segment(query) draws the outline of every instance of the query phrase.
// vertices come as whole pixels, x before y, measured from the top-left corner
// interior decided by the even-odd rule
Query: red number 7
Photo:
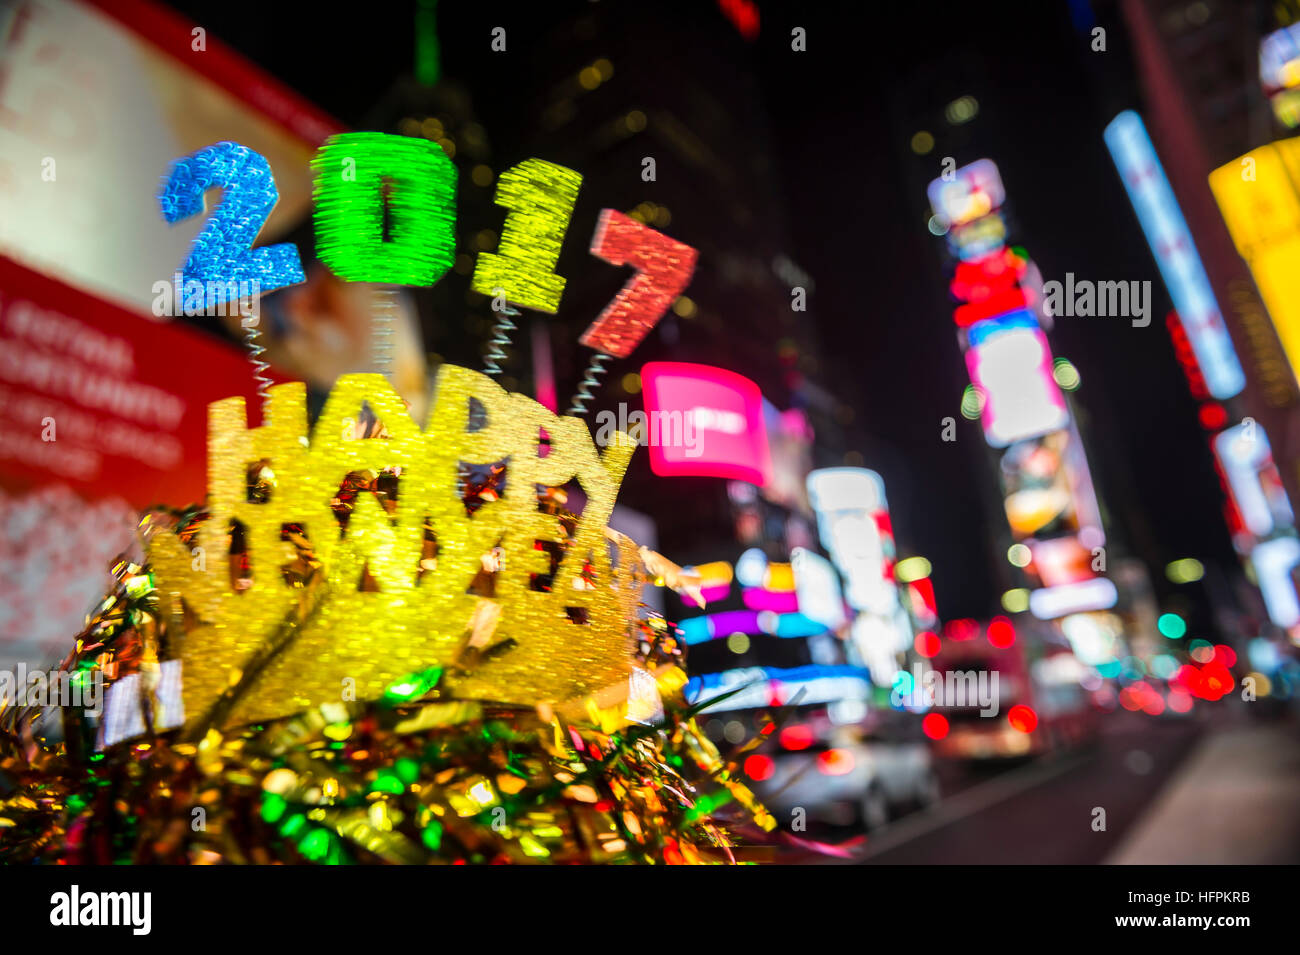
[[[698,251],[612,209],[606,209],[601,212],[590,250],[592,254],[614,265],[632,265],[638,271],[583,334],[580,343],[620,359],[629,355],[655,325],[690,281],[698,255]]]

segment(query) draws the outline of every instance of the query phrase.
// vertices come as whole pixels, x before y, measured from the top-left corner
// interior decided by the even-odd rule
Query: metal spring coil
[[[502,373],[499,363],[507,357],[503,348],[511,343],[511,335],[518,327],[511,319],[519,316],[521,312],[506,304],[498,313],[498,319],[492,329],[492,334],[484,360],[486,375],[497,376]]]
[[[393,288],[379,288],[374,291],[372,325],[372,362],[377,372],[392,380],[392,365],[394,328],[398,309],[397,290]]]
[[[273,382],[272,378],[263,373],[271,366],[268,362],[260,360],[260,357],[267,349],[259,343],[260,329],[255,318],[251,324],[246,318],[242,323],[245,330],[244,340],[253,369],[253,375],[264,418],[267,413],[269,398],[269,389]]]
[[[613,360],[613,356],[597,351],[593,356],[585,372],[577,392],[572,399],[572,403],[566,414],[581,416],[587,412],[586,404],[594,400],[593,389],[598,388],[600,384],[600,377],[607,373],[608,369],[603,366],[607,362]]]

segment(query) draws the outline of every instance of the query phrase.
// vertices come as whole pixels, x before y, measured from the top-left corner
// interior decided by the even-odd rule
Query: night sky
[[[839,4],[762,4],[762,30],[752,49],[768,104],[792,258],[816,279],[808,316],[820,329],[826,363],[816,380],[856,409],[852,439],[865,464],[884,475],[901,552],[930,557],[942,616],[986,616],[997,610],[1001,558],[988,544],[997,530],[992,467],[978,424],[961,418],[958,404],[968,380],[954,332],[942,263],[943,242],[926,231],[925,183],[939,173],[940,151],[918,158],[907,145],[916,129],[940,131],[942,120],[916,114],[917,106],[973,94],[981,108],[955,155],[959,166],[988,154],[999,166],[1007,188],[1010,241],[1025,246],[1047,279],[1152,280],[1152,322],[1144,329],[1118,318],[1060,318],[1051,338],[1055,354],[1075,362],[1084,383],[1074,397],[1112,533],[1111,547],[1144,558],[1160,585],[1165,561],[1187,555],[1233,567],[1212,460],[1164,324],[1169,300],[1102,140],[1102,128],[1119,110],[1143,106],[1112,3],[1096,4],[1109,38],[1106,53],[1093,53],[1062,2],[865,5],[848,15]],[[258,4],[255,17],[229,3],[177,2],[170,5],[352,127],[363,129],[372,106],[412,64],[414,3],[390,4],[339,17],[317,6]],[[443,2],[438,14],[444,73],[467,83],[500,155],[512,156],[511,132],[527,99],[511,91],[527,79],[526,67],[487,68],[487,38],[492,24],[510,27],[510,63],[529,63],[528,43],[546,19],[580,11],[586,3],[459,5]],[[718,22],[715,4],[699,0],[681,23]],[[808,31],[807,52],[790,51],[790,28],[799,25]],[[957,418],[958,442],[940,441],[941,418]]]
[[[998,164],[1006,187],[1010,242],[1025,246],[1046,279],[1152,280],[1152,323],[1139,329],[1123,318],[1058,318],[1050,338],[1055,354],[1074,361],[1083,383],[1074,395],[1100,496],[1110,518],[1111,544],[1146,560],[1159,588],[1166,561],[1187,555],[1234,566],[1212,459],[1163,321],[1171,305],[1103,140],[1102,129],[1120,110],[1142,106],[1121,25],[1109,19],[1107,52],[1091,52],[1089,31],[1076,32],[1064,2],[1023,4],[904,5],[866,30],[835,29],[835,17],[808,27],[820,40],[804,60],[784,55],[775,42],[788,20],[769,17],[773,40],[762,59],[777,127],[788,129],[782,149],[797,254],[817,276],[817,312],[840,367],[837,379],[857,387],[856,401],[866,432],[866,463],[884,475],[901,544],[931,558],[942,616],[985,615],[997,609],[988,547],[990,508],[975,506],[976,495],[994,493],[972,476],[989,465],[979,426],[960,417],[959,400],[968,378],[953,329],[942,267],[943,242],[926,231],[924,184],[939,174],[939,151],[917,158],[907,145],[916,129],[938,127],[899,108],[894,89],[922,91],[903,99],[945,102],[970,93],[982,104],[970,134],[979,148],[955,153],[958,166],[986,155]],[[939,421],[950,414],[959,420],[957,444],[942,443]]]

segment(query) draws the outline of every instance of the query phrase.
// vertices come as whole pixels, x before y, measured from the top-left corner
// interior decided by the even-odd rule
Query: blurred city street
[[[358,6],[216,0],[0,0],[0,864],[35,866],[665,865],[744,862],[884,866],[1089,866],[1116,885],[1146,867],[1300,865],[1300,0],[1056,0],[844,5],[751,0],[396,1]],[[80,918],[70,884],[56,927]]]
[[[1253,723],[1238,709],[1227,725],[1201,720],[1160,721],[1129,713],[1108,723],[1093,747],[1081,752],[1041,758],[1013,767],[943,767],[944,798],[938,806],[905,815],[870,836],[847,860],[792,850],[789,861],[832,864],[974,865],[979,864],[1138,864],[1143,865],[1300,864],[1300,738],[1293,718]],[[850,831],[824,826],[811,835],[831,843],[851,837]],[[1094,829],[1095,808],[1106,809],[1106,830]]]

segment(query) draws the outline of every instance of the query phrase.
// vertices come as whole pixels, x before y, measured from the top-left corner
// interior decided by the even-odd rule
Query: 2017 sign
[[[433,285],[444,275],[454,259],[456,169],[441,148],[432,142],[384,133],[356,132],[331,136],[315,156],[315,225],[321,260],[343,280],[414,286]],[[237,143],[222,141],[175,162],[158,198],[164,218],[173,224],[203,212],[205,190],[221,186],[225,195],[206,221],[181,269],[182,280],[213,284],[256,280],[264,293],[305,281],[298,249],[288,243],[252,248],[278,197],[273,174],[264,156]],[[555,314],[566,280],[554,271],[582,181],[580,173],[540,159],[527,159],[500,174],[494,201],[509,210],[496,253],[480,253],[471,284],[474,289],[524,307]],[[638,271],[582,336],[582,343],[617,358],[629,355],[687,285],[696,265],[696,250],[612,209],[603,210],[589,251],[614,265],[631,265]],[[217,303],[229,295],[217,286]]]

